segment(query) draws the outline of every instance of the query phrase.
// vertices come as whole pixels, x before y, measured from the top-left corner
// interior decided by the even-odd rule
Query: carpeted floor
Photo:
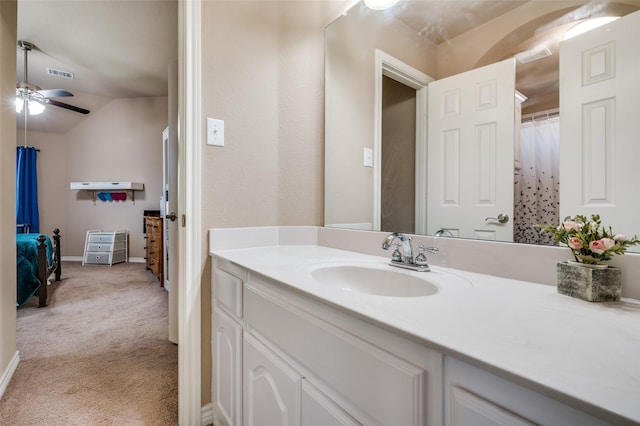
[[[177,401],[178,361],[177,346],[168,341],[168,294],[160,288],[157,279],[139,263],[118,264],[111,266],[83,266],[78,262],[64,262],[62,272],[63,281],[49,285],[52,296],[48,308],[37,308],[37,297],[17,309],[17,343],[21,361],[0,403],[0,425],[48,425],[177,425]]]

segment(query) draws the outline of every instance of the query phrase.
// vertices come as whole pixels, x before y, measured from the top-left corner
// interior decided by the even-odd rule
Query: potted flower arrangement
[[[615,234],[610,227],[602,226],[600,216],[594,213],[589,221],[586,216],[578,215],[573,219],[565,220],[560,226],[546,225],[539,226],[543,232],[552,233],[557,242],[567,245],[571,250],[577,262],[595,265],[603,265],[615,255],[623,255],[629,246],[640,244],[640,240],[636,237],[629,239],[622,234]]]
[[[621,234],[615,234],[610,227],[603,226],[599,215],[595,214],[589,219],[582,215],[578,215],[574,218],[563,222],[560,226],[546,225],[539,226],[543,232],[552,233],[556,241],[569,247],[576,262],[557,262],[557,287],[559,293],[575,297],[592,302],[611,301],[619,301],[621,294],[621,272],[619,268],[610,267],[607,263],[614,255],[623,255],[630,246],[640,244],[638,237],[628,238]]]

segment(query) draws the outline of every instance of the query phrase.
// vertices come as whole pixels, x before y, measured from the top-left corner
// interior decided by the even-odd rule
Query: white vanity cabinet
[[[445,347],[442,352],[435,350],[426,342],[332,304],[289,285],[243,268],[223,258],[213,256],[213,402],[216,425],[250,426],[273,425],[332,426],[357,425],[424,426],[559,425],[595,426],[608,424],[596,416],[607,416],[603,412],[562,392],[530,384],[527,379],[482,367],[470,357],[461,362]],[[585,375],[585,386],[593,385]],[[365,303],[357,298],[352,303]]]
[[[246,275],[245,271],[229,262],[218,260],[214,264],[213,281],[215,285],[212,304],[213,309],[212,316],[213,325],[212,330],[213,378],[212,389],[214,397],[214,405],[217,417],[228,425],[242,425],[242,359],[243,355],[242,296],[243,281]]]
[[[248,333],[244,335],[243,358],[243,413],[244,425],[249,426],[274,425],[300,425],[300,390],[302,375],[289,365],[276,354],[254,337]]]
[[[361,425],[441,425],[442,354],[320,302],[260,275],[239,270],[229,273],[230,267],[238,267],[221,259],[215,259],[213,277],[214,403],[217,421],[231,425],[302,425],[306,426]],[[242,363],[241,373],[237,372],[238,361]],[[244,288],[242,294],[238,294],[236,287]]]
[[[489,426],[507,425],[511,426],[528,425],[565,425],[598,426],[610,424],[559,402],[555,400],[497,376],[486,371],[446,356],[445,361],[445,426]]]

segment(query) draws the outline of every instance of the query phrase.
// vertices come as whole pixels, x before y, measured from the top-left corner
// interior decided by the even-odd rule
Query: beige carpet
[[[120,264],[109,266],[82,266],[77,262],[64,262],[62,272],[63,281],[49,285],[52,296],[48,308],[37,308],[37,298],[33,298],[17,310],[17,341],[21,361],[0,403],[0,425],[177,425],[177,346],[168,341],[168,294],[159,287],[158,280],[141,264]]]

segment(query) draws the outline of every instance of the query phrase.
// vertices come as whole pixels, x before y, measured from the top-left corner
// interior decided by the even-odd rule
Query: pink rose
[[[589,247],[592,252],[597,254],[601,254],[605,252],[611,248],[615,245],[615,241],[611,239],[607,238],[602,238],[601,240],[593,241],[589,244]]]
[[[583,246],[582,242],[577,238],[576,237],[572,237],[570,238],[569,238],[567,243],[570,248],[576,250],[578,250],[582,248]]]
[[[566,221],[564,221],[562,225],[564,228],[564,229],[568,231],[575,230],[577,231],[580,230],[581,226],[580,224],[574,221],[568,220]]]

